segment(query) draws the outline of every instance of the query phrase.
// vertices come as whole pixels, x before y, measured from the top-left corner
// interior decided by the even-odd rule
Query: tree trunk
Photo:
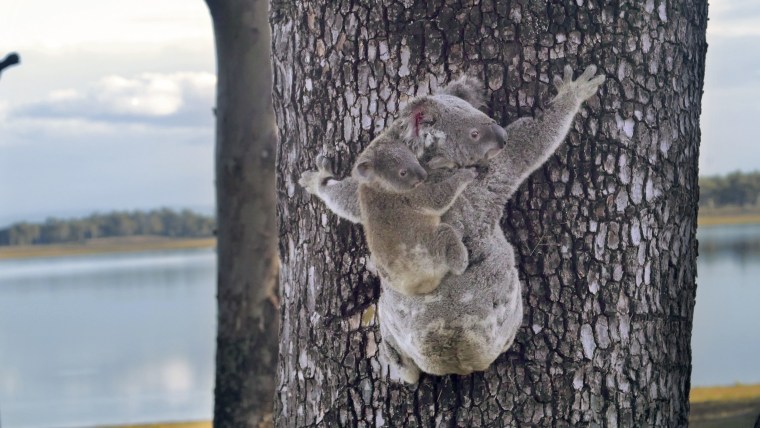
[[[276,367],[279,318],[276,286],[278,266],[276,224],[275,154],[277,137],[271,101],[270,29],[268,23],[268,3],[261,0],[207,0],[214,26],[217,55],[217,141],[216,154],[218,285],[218,321],[214,427],[257,427],[271,416],[275,388],[274,373]]]
[[[278,426],[686,426],[691,366],[690,340],[695,292],[698,143],[705,52],[706,2],[685,0],[599,1],[399,2],[383,4],[361,0],[346,2],[276,0],[272,9],[276,117],[282,138],[278,154],[282,312],[275,418]],[[357,154],[394,118],[405,99],[441,87],[464,71],[482,78],[489,92],[489,113],[503,124],[538,113],[553,93],[549,83],[568,63],[578,70],[595,63],[608,78],[597,104],[582,107],[564,144],[552,158],[523,184],[505,209],[502,226],[515,251],[523,285],[525,316],[515,344],[485,372],[466,376],[424,377],[414,387],[381,380],[376,352],[380,338],[373,310],[380,282],[364,269],[367,252],[361,229],[337,218],[319,201],[298,187],[300,172],[314,168],[314,157],[322,151],[338,159],[338,177],[347,175]]]

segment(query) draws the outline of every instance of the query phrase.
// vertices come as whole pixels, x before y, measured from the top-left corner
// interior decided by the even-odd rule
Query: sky
[[[131,0],[127,2],[111,0],[41,0],[0,1],[0,57],[11,51],[19,51],[23,65],[7,69],[0,79],[0,227],[21,220],[40,221],[50,216],[69,217],[119,209],[150,209],[164,206],[196,209],[210,213],[214,205],[213,178],[215,61],[211,23],[203,0]],[[703,103],[700,170],[703,175],[760,170],[760,140],[754,127],[760,112],[760,0],[711,0],[708,33],[709,44]]]
[[[110,0],[24,1],[0,1],[0,57],[11,51],[20,52],[22,65],[6,69],[0,80],[0,227],[19,220],[39,221],[49,216],[69,217],[117,209],[190,208],[212,213],[214,202],[213,183],[215,64],[212,28],[208,11],[203,0],[119,1]]]

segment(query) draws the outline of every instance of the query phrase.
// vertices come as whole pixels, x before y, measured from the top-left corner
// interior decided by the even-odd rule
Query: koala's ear
[[[478,79],[472,76],[462,75],[462,76],[448,84],[440,93],[458,97],[468,102],[476,108],[481,109],[485,106],[484,93],[484,88],[482,82]]]
[[[401,112],[401,119],[404,125],[404,138],[407,140],[412,140],[420,136],[424,129],[434,124],[435,120],[434,112],[435,110],[435,100],[429,97],[420,97],[412,100],[407,104]]]
[[[373,172],[373,167],[370,161],[365,160],[359,162],[355,167],[355,171],[359,178],[366,180],[371,179]]]

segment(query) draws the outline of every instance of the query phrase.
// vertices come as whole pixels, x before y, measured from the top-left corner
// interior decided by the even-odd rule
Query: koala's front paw
[[[595,94],[601,84],[605,81],[606,77],[602,74],[596,76],[597,67],[593,65],[588,66],[582,74],[577,80],[573,81],[573,70],[568,64],[564,69],[564,79],[557,76],[554,77],[554,84],[558,90],[558,94],[556,98],[569,95],[574,97],[577,101],[582,102],[586,100]]]
[[[317,170],[312,170],[303,172],[298,182],[309,194],[317,194],[319,187],[324,185],[326,181],[334,176],[332,170],[332,163],[330,159],[323,155],[319,155],[316,160]]]
[[[475,180],[478,175],[476,168],[463,168],[458,170],[455,174],[459,179],[468,184]]]
[[[467,250],[463,243],[460,241],[453,246],[447,254],[448,259],[447,262],[452,273],[456,275],[462,275],[469,265],[469,255]]]
[[[320,172],[312,170],[303,172],[298,182],[308,193],[313,194],[317,194],[317,191],[321,182]]]
[[[316,162],[318,170],[324,174],[331,177],[333,176],[333,169],[332,160],[321,154],[316,157]]]
[[[437,241],[443,250],[446,264],[451,272],[456,275],[462,275],[469,265],[469,253],[458,232],[450,225],[442,222],[438,227],[437,231]]]
[[[457,167],[457,164],[446,158],[442,156],[438,156],[431,159],[427,164],[429,169],[453,169]]]

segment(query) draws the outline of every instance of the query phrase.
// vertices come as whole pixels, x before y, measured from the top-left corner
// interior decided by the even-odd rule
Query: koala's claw
[[[320,172],[328,172],[331,176],[333,173],[333,167],[331,159],[321,154],[316,157],[316,163],[317,167]]]
[[[558,97],[567,94],[573,94],[580,102],[584,101],[592,96],[597,92],[598,88],[607,78],[602,74],[595,77],[597,70],[596,65],[591,65],[587,67],[577,80],[573,81],[573,71],[571,66],[566,65],[564,69],[564,77],[555,76],[553,81],[558,90]]]

